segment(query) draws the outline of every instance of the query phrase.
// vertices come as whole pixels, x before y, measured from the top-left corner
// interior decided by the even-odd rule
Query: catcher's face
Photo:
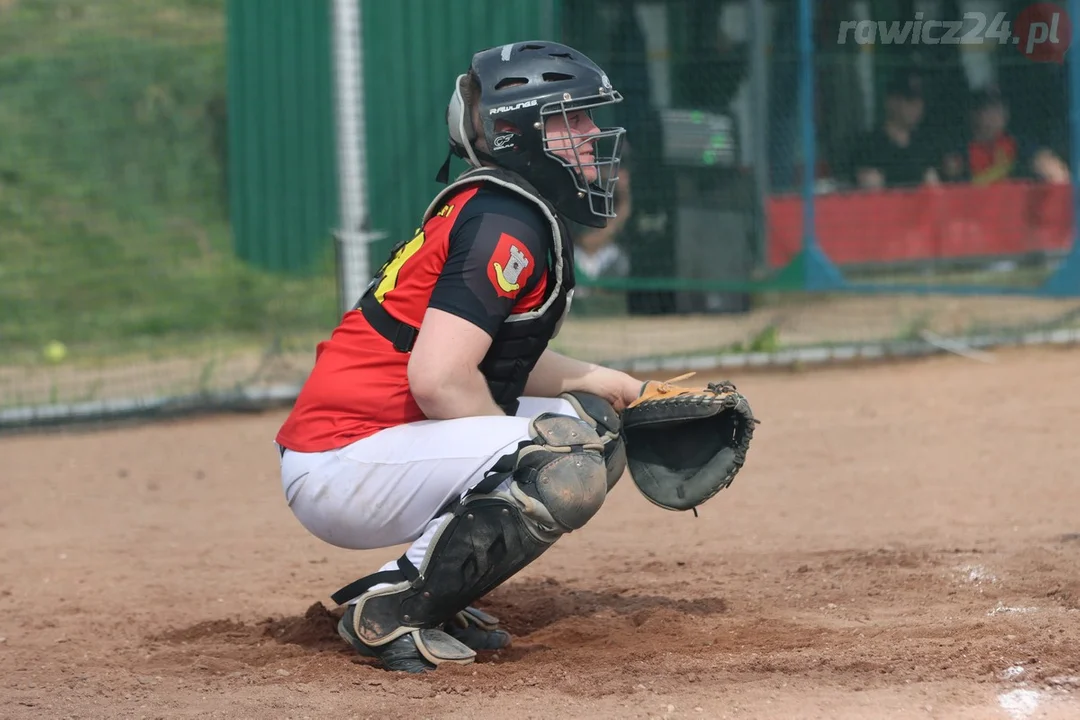
[[[582,109],[550,115],[545,121],[545,133],[547,150],[564,160],[573,167],[578,166],[585,182],[595,183],[599,178],[599,171],[595,164],[594,138],[602,133],[588,113]]]

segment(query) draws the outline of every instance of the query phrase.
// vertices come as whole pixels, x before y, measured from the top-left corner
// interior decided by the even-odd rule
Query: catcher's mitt
[[[694,509],[731,483],[743,466],[757,422],[745,397],[729,382],[711,383],[702,388],[689,388],[673,384],[694,375],[690,373],[665,382],[650,381],[644,384],[641,395],[623,411],[621,418],[626,447],[627,463],[633,481],[645,497],[658,506],[671,510]]]

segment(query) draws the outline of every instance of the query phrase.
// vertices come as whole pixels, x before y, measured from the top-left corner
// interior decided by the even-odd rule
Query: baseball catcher
[[[471,664],[478,653],[508,647],[511,635],[476,602],[546,553],[562,536],[585,529],[628,466],[639,488],[656,504],[673,509],[692,509],[730,482],[744,460],[751,429],[749,407],[727,384],[696,391],[664,383],[645,383],[624,372],[564,355],[550,347],[570,309],[576,283],[574,250],[568,222],[602,229],[612,217],[625,128],[597,126],[592,117],[623,101],[605,71],[577,49],[541,39],[481,49],[454,82],[447,107],[448,156],[435,177],[448,185],[431,200],[411,238],[402,237],[335,331],[317,347],[315,364],[277,436],[284,501],[309,533],[335,547],[365,550],[408,544],[404,552],[330,595],[344,609],[337,632],[356,652],[395,672],[427,673],[444,664]],[[450,181],[450,156],[464,160],[469,168]]]

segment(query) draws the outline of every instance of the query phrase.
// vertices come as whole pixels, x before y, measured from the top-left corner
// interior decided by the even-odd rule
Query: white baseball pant
[[[349,549],[375,549],[411,542],[405,556],[419,568],[440,522],[439,510],[455,497],[459,498],[484,478],[484,474],[504,455],[515,452],[520,441],[529,440],[528,424],[538,414],[548,412],[579,417],[570,404],[562,399],[523,397],[515,416],[488,416],[414,422],[386,429],[339,449],[318,453],[285,452],[280,462],[285,497],[296,518],[313,535],[332,545]],[[385,564],[380,570],[396,570],[396,559]]]

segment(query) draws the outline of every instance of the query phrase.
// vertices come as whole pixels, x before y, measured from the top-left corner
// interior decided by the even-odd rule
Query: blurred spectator
[[[615,218],[611,218],[602,229],[573,224],[572,228],[575,250],[575,269],[579,278],[589,278],[630,277],[630,259],[622,244],[623,231],[632,212],[631,187],[631,175],[628,162],[630,150],[628,144],[624,149],[615,194]],[[625,292],[579,286],[575,289],[574,309],[582,314],[597,314],[626,313]]]
[[[707,2],[691,2],[682,4],[686,14],[681,32],[686,34],[681,38],[686,47],[672,57],[672,102],[675,107],[686,107],[730,115],[732,103],[748,76],[749,70],[749,50],[745,41],[732,38],[725,30],[721,21],[727,8],[736,9],[745,4],[740,0],[711,0]]]
[[[618,217],[611,221],[619,226],[612,238],[626,258],[626,264],[637,277],[663,278],[676,276],[674,246],[672,238],[677,197],[673,169],[665,163],[663,122],[649,72],[647,44],[639,15],[626,2],[611,3],[616,12],[615,21],[606,26],[611,28],[612,58],[608,64],[610,77],[621,88],[626,88],[623,101],[613,108],[617,125],[627,128],[627,146],[623,154],[616,197]],[[675,293],[668,290],[636,289],[623,293],[609,292],[602,296],[593,295],[583,306],[584,312],[628,312],[635,315],[671,314],[676,311]],[[596,24],[582,23],[571,27],[591,40],[596,37]],[[630,194],[630,177],[633,169],[633,217],[631,221]],[[594,0],[585,0],[584,5],[595,6]],[[610,267],[616,270],[620,264],[614,263]],[[568,0],[567,7],[575,5]]]
[[[997,86],[990,86],[973,94],[971,105],[970,138],[963,149],[947,154],[942,163],[942,175],[947,181],[968,182],[979,185],[992,183],[1006,179],[1032,179],[1055,183],[1068,183],[1070,174],[1065,163],[1050,149],[1016,136],[1008,131],[1009,109]]]
[[[920,130],[925,110],[921,75],[911,72],[902,72],[892,77],[885,91],[883,123],[873,131],[856,140],[852,147],[848,164],[851,180],[861,188],[872,189],[887,187],[901,187],[938,182],[932,147]]]
[[[1053,149],[1059,157],[1068,158],[1071,146],[1069,129],[1070,121],[1069,62],[1031,62],[1016,53],[1003,53],[999,50],[1000,57],[996,70],[996,81],[1004,97],[1010,99],[1009,127],[1012,132],[1022,138],[1038,139],[1039,144]],[[1003,0],[1001,9],[1013,20],[1032,4],[1032,0]],[[1077,22],[1074,15],[1073,26]]]

